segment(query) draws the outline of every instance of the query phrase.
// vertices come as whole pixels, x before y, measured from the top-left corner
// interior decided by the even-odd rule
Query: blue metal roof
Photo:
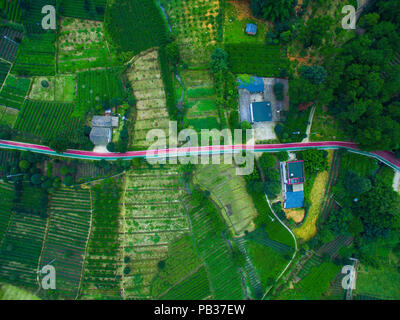
[[[250,23],[246,25],[246,29],[245,32],[251,34],[256,34],[257,30],[257,25]]]
[[[266,101],[264,102],[253,102],[251,105],[252,109],[253,121],[256,122],[265,122],[272,121],[271,104],[270,102]]]
[[[285,208],[288,209],[300,208],[303,207],[304,203],[304,193],[303,191],[300,191],[296,192],[286,192],[286,197]]]
[[[243,81],[243,80],[239,78],[238,80],[240,89],[246,89],[251,93],[257,93],[264,92],[264,83],[263,79],[259,77],[251,76],[249,82]]]

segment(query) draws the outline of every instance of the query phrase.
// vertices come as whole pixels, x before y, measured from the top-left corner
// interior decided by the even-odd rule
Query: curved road
[[[393,153],[384,151],[369,152],[361,151],[355,143],[349,142],[333,141],[298,143],[274,144],[258,144],[250,146],[242,145],[225,145],[198,147],[192,147],[152,150],[132,151],[125,153],[100,153],[89,151],[73,150],[69,150],[61,154],[54,151],[47,146],[4,140],[0,140],[0,148],[27,151],[68,158],[73,158],[89,160],[100,160],[104,159],[109,160],[141,158],[147,157],[150,158],[160,158],[189,155],[210,154],[237,153],[243,150],[250,150],[256,152],[268,152],[291,151],[296,151],[310,149],[342,149],[372,157],[382,162],[400,172],[400,160],[395,157]]]

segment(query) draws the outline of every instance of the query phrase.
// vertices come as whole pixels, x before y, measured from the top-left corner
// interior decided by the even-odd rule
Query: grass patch
[[[350,170],[356,173],[362,177],[371,177],[376,171],[379,168],[378,161],[372,158],[362,155],[350,152],[346,152],[343,156],[341,160],[341,173],[345,173]]]
[[[196,98],[213,96],[215,93],[214,88],[193,88],[187,90],[186,93],[187,98]]]
[[[336,119],[329,115],[327,111],[324,111],[322,106],[318,105],[314,114],[311,130],[310,141],[334,141],[336,140],[341,141],[345,141],[346,137],[339,126],[339,122]]]
[[[38,297],[27,291],[17,287],[7,284],[5,284],[1,286],[0,291],[0,300],[40,300]]]
[[[321,209],[323,198],[329,177],[328,171],[323,171],[325,172],[318,173],[313,184],[312,190],[310,194],[310,201],[311,205],[307,213],[306,219],[303,224],[299,227],[294,229],[293,231],[296,236],[303,239],[303,240],[307,241],[314,237],[317,231],[317,221]]]
[[[185,119],[185,124],[186,124],[190,127],[192,127],[197,131],[204,129],[212,129],[216,128],[219,129],[220,127],[218,119],[215,117],[209,117],[205,118],[191,119],[189,118]]]

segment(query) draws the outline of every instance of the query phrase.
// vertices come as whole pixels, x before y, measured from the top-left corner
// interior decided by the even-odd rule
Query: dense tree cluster
[[[255,17],[264,19],[272,21],[272,22],[289,20],[294,13],[294,8],[298,0],[251,0],[250,5],[252,12]]]

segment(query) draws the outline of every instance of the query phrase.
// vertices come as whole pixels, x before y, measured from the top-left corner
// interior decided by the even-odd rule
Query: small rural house
[[[112,141],[112,128],[118,127],[119,121],[119,117],[105,116],[94,116],[92,119],[92,129],[90,133],[90,139],[94,145],[99,146],[105,146]]]
[[[257,25],[250,23],[246,25],[246,29],[245,30],[246,34],[251,35],[256,35],[257,31]]]
[[[284,187],[284,208],[289,209],[300,208],[304,206],[304,184],[305,180],[304,167],[304,161],[301,160],[297,161],[288,161],[281,164],[281,173],[283,181]]]

